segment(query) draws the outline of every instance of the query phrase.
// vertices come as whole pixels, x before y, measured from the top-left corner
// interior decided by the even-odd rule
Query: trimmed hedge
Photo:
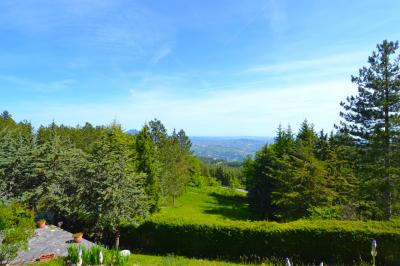
[[[304,262],[320,262],[353,264],[355,262],[371,260],[370,250],[372,240],[376,239],[378,243],[378,254],[377,261],[379,265],[400,265],[400,221],[394,221],[383,222],[341,221],[330,220],[312,221],[302,220],[288,223],[264,222],[242,222],[236,221],[218,222],[211,224],[202,224],[186,219],[173,219],[155,215],[139,227],[127,226],[123,228],[121,242],[125,247],[140,249],[147,252],[170,253],[193,257],[229,259],[254,258],[282,258],[287,257]]]

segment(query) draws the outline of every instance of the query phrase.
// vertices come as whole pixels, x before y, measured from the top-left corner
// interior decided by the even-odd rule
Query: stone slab
[[[29,246],[28,250],[21,252],[18,256],[10,265],[22,265],[26,263],[33,262],[43,255],[48,255],[53,254],[57,257],[67,255],[67,249],[69,245],[84,245],[88,247],[94,244],[93,243],[84,239],[83,239],[82,243],[78,244],[74,243],[72,233],[65,231],[58,227],[50,226],[52,227],[47,226],[42,229],[37,228],[33,237],[29,241]]]

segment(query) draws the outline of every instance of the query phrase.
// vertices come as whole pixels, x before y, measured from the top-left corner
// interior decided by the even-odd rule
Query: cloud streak
[[[362,52],[353,52],[355,53],[336,54],[319,58],[291,61],[275,64],[268,64],[251,67],[245,70],[244,73],[262,73],[260,74],[291,72],[301,70],[303,71],[312,69],[317,70],[323,70],[331,68],[341,66],[345,71],[346,67],[358,65],[358,61],[363,61],[368,53]]]
[[[125,2],[97,0],[99,1],[85,0],[80,1],[76,0],[67,1],[63,0],[58,1],[40,0],[35,2],[16,0],[0,2],[0,29],[13,31],[29,37],[36,36],[50,38],[52,42],[58,45],[86,49],[96,49],[116,53],[125,53],[129,49],[129,56],[151,56],[153,50],[157,51],[175,35],[167,18],[148,9],[136,1]]]
[[[0,75],[0,81],[4,82],[5,84],[11,84],[11,87],[13,87],[13,90],[19,90],[32,92],[49,93],[57,92],[70,89],[76,84],[76,80],[67,78],[65,79],[46,81],[40,82],[15,76],[5,75]]]
[[[54,105],[48,102],[38,105],[25,102],[24,114],[30,113],[29,119],[36,125],[43,121],[49,122],[53,121],[73,125],[90,121],[96,124],[106,124],[117,118],[127,129],[141,127],[143,123],[156,117],[160,119],[171,129],[175,127],[185,128],[190,135],[222,135],[247,135],[252,131],[252,135],[268,136],[273,135],[276,128],[279,124],[290,124],[295,127],[305,118],[316,124],[317,128],[331,130],[339,118],[338,114],[340,109],[339,102],[356,90],[346,81],[334,81],[336,82],[317,83],[299,86],[266,88],[250,88],[227,92],[212,92],[199,98],[185,99],[178,99],[164,91],[143,91],[131,90],[130,95],[123,98],[113,99],[107,102],[82,105],[72,104]]]

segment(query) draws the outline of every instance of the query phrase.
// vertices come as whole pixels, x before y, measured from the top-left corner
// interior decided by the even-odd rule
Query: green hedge
[[[147,252],[168,253],[173,253],[181,255],[206,258],[234,259],[249,258],[280,258],[289,257],[295,260],[306,262],[318,262],[342,263],[351,264],[360,260],[371,261],[370,249],[372,240],[376,239],[378,243],[378,255],[377,260],[379,265],[400,265],[400,221],[378,222],[346,221],[299,221],[281,224],[273,222],[243,222],[231,221],[208,224],[201,224],[194,221],[154,216],[139,227],[127,226],[122,230],[122,243],[125,247],[140,249]]]

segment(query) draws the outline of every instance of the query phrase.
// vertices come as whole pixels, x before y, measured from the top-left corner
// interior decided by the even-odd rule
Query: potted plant
[[[41,219],[39,220],[38,220],[36,224],[37,226],[37,228],[45,228],[46,224],[46,220],[42,219]]]
[[[54,253],[50,253],[52,254],[42,255],[37,259],[37,260],[41,262],[44,262],[49,261],[55,258],[55,254]]]
[[[73,234],[74,242],[77,243],[81,243],[83,239],[83,234],[84,233],[81,232]]]

